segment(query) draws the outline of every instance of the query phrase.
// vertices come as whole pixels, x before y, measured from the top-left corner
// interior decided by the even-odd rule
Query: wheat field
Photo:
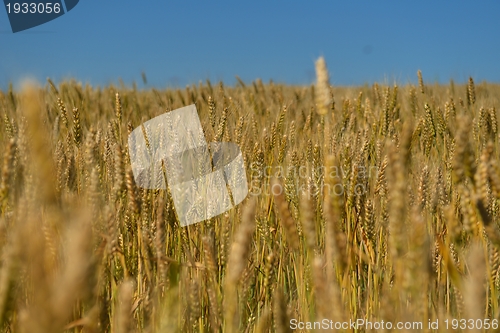
[[[0,91],[0,151],[3,157],[0,167],[0,325],[2,332],[303,332],[326,331],[353,332],[403,332],[494,331],[498,328],[500,283],[500,174],[497,111],[500,107],[500,86],[487,83],[427,84],[418,72],[419,85],[372,84],[359,87],[330,86],[319,74],[317,86],[292,86],[257,80],[248,85],[239,79],[235,86],[206,82],[180,89],[160,90],[121,86],[94,87],[71,80],[55,84],[50,79],[43,85],[28,83],[21,89]],[[196,104],[207,141],[229,141],[237,143],[243,151],[250,193],[241,205],[215,218],[185,227],[179,226],[170,193],[164,190],[146,190],[136,187],[128,156],[127,137],[132,130],[153,117],[190,104]],[[354,328],[343,324],[364,319],[365,325]]]

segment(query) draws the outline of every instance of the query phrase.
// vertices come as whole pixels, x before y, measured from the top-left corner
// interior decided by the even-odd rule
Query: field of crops
[[[38,85],[28,83],[18,90],[0,91],[0,259],[0,328],[4,332],[287,332],[320,323],[344,332],[405,331],[397,323],[407,323],[406,331],[450,331],[453,323],[460,332],[498,328],[500,284],[500,174],[497,111],[500,107],[500,86],[469,80],[468,84],[427,84],[418,72],[418,86],[377,84],[358,87],[330,87],[320,70],[316,86],[293,86],[257,81],[247,84],[240,80],[235,86],[206,82],[180,89],[159,90],[120,86],[95,87],[71,81]],[[235,141],[243,151],[250,194],[241,205],[213,219],[181,228],[170,194],[164,190],[146,190],[136,187],[126,144],[129,132],[159,114],[195,103],[207,141]],[[342,327],[342,323],[361,319],[379,324],[374,326]],[[439,324],[431,330],[428,322]]]

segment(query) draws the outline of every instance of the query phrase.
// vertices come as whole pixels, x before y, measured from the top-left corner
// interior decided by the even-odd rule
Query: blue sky
[[[152,1],[80,0],[79,4],[70,12],[53,21],[26,31],[13,34],[10,29],[6,11],[0,7],[0,88],[5,88],[10,81],[16,84],[28,76],[44,82],[47,76],[57,81],[70,77],[97,85],[117,83],[120,78],[128,85],[135,81],[142,89],[141,71],[146,73],[149,87],[184,86],[207,79],[233,84],[238,74],[246,83],[258,78],[293,84],[311,84],[314,80],[314,60],[321,55],[325,56],[333,85],[359,85],[376,81],[402,84],[416,81],[416,71],[421,68],[425,81],[445,83],[452,79],[463,83],[470,75],[477,81],[500,82],[500,1],[467,2],[463,1],[288,1]]]

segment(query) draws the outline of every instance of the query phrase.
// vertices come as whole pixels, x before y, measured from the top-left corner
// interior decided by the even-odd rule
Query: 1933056
[[[49,14],[53,13],[57,14],[61,12],[61,3],[19,3],[15,2],[13,3],[7,3],[6,6],[8,14],[14,13],[15,14]]]

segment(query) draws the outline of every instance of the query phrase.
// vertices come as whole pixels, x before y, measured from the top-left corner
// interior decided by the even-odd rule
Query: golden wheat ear
[[[318,114],[322,115],[326,115],[328,113],[332,100],[330,94],[330,88],[329,75],[326,63],[323,57],[320,57],[315,63],[317,83],[316,84],[314,93],[315,93],[316,110]]]

